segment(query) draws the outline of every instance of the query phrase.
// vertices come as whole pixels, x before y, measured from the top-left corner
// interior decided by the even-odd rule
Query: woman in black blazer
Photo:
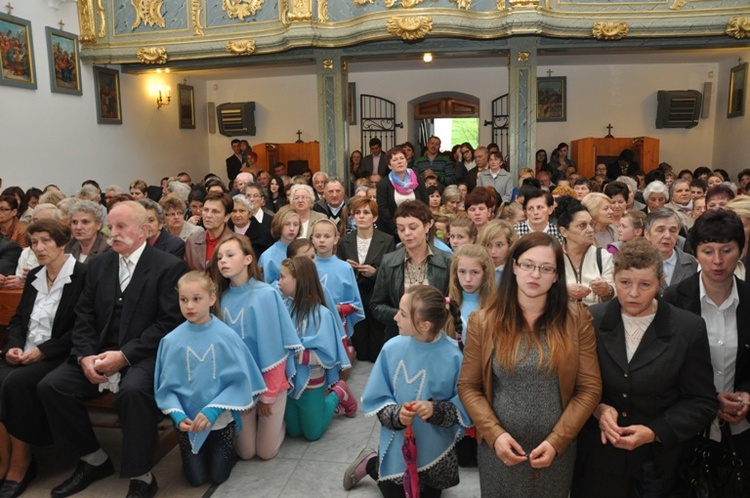
[[[424,184],[414,171],[407,166],[407,162],[403,148],[397,146],[388,151],[385,158],[386,163],[391,172],[380,181],[376,188],[376,198],[378,206],[378,226],[380,230],[398,239],[394,215],[397,207],[406,200],[418,200],[428,204],[428,198]]]
[[[658,250],[643,238],[625,243],[615,257],[614,278],[618,299],[588,308],[594,320],[603,387],[602,399],[592,417],[579,435],[572,497],[630,498],[649,469],[662,479],[661,492],[652,496],[681,496],[678,467],[681,455],[693,437],[711,422],[718,408],[705,323],[701,318],[656,298],[662,273],[662,263]]]
[[[70,332],[75,320],[75,305],[84,285],[87,266],[76,261],[74,257],[64,252],[71,233],[69,228],[57,220],[45,219],[33,223],[28,228],[32,250],[41,265],[28,273],[21,300],[8,327],[9,340],[0,368],[0,462],[8,462],[2,477],[6,479],[0,487],[0,496],[18,496],[24,491],[29,481],[34,478],[36,469],[32,462],[30,445],[50,445],[52,440],[44,410],[36,395],[36,386],[46,374],[58,366],[68,357],[71,347]]]
[[[377,219],[378,210],[376,202],[366,197],[353,197],[349,203],[349,211],[353,216],[357,229],[343,237],[337,245],[337,256],[351,265],[355,271],[358,286],[364,307],[365,319],[355,325],[352,340],[352,344],[356,351],[358,360],[375,361],[385,341],[384,330],[384,325],[373,317],[370,307],[370,302],[375,284],[377,271],[385,254],[392,252],[395,248],[393,237],[374,228],[374,223]]]

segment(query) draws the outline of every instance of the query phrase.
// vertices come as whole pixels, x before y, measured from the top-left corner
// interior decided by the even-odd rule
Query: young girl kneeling
[[[314,263],[308,257],[296,257],[282,261],[279,287],[283,295],[289,298],[290,313],[304,350],[295,355],[296,372],[285,411],[286,432],[293,437],[302,435],[311,442],[321,438],[339,405],[346,414],[356,409],[356,402],[345,383],[339,381],[339,369],[350,368],[349,361],[335,322],[339,318],[326,306],[324,295]],[[332,389],[326,394],[326,388]]]
[[[257,395],[266,391],[262,375],[250,352],[235,332],[211,314],[210,309],[216,303],[217,293],[215,285],[205,272],[193,271],[179,279],[178,288],[181,313],[187,320],[162,339],[158,349],[155,371],[155,396],[158,407],[172,418],[180,433],[180,448],[185,476],[192,486],[199,486],[209,480],[217,484],[224,482],[229,476],[235,460],[234,443],[236,424],[240,421],[239,412],[253,408]]]
[[[373,368],[362,396],[362,405],[367,415],[377,415],[381,425],[379,455],[363,453],[349,468],[344,478],[344,489],[349,489],[367,474],[378,480],[378,486],[384,496],[404,496],[403,481],[406,465],[402,450],[406,426],[412,425],[417,451],[418,480],[422,497],[439,497],[443,490],[457,485],[459,481],[458,468],[454,446],[471,422],[458,397],[456,385],[462,361],[462,355],[455,340],[449,338],[442,329],[451,317],[457,331],[461,329],[460,310],[455,303],[448,303],[442,294],[432,287],[417,285],[410,288],[401,299],[396,319],[400,335],[386,342]]]

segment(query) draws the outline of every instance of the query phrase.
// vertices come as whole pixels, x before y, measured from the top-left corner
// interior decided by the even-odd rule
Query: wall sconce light
[[[160,110],[164,106],[168,105],[171,101],[171,88],[167,85],[164,91],[160,88],[158,91],[158,96],[156,101],[157,103],[157,109]]]
[[[431,63],[433,59],[433,58],[432,54],[428,52],[423,54],[423,61],[426,63]]]

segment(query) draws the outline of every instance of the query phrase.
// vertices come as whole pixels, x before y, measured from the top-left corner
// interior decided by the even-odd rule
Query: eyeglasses
[[[9,212],[13,210],[13,209],[10,208],[0,207],[0,212]]]
[[[520,261],[516,260],[516,267],[523,271],[528,273],[532,273],[537,268],[541,274],[546,275],[552,275],[556,273],[556,267],[549,265],[535,265],[530,262],[526,261]]]
[[[247,197],[249,197],[251,199],[258,199],[262,198],[262,195],[255,193],[257,194],[247,195]]]
[[[180,217],[184,214],[182,213],[178,211],[179,212],[166,212],[165,215],[167,217]]]
[[[305,201],[310,200],[310,198],[309,196],[305,196],[299,197],[301,196],[295,196],[293,199],[294,202]]]

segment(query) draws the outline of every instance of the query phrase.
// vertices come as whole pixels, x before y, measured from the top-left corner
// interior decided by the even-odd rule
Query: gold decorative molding
[[[370,4],[374,4],[374,1],[372,0],[353,0],[353,4],[362,6],[369,3]]]
[[[204,32],[203,27],[201,24],[201,18],[200,20],[202,10],[201,5],[201,0],[192,0],[192,12],[193,28],[195,36],[204,36]]]
[[[131,4],[135,12],[135,21],[132,26],[131,31],[136,29],[142,23],[148,26],[158,26],[162,28],[166,28],[166,24],[163,15],[160,13],[163,6],[163,0],[131,0]]]
[[[535,8],[538,4],[540,0],[510,0],[511,9],[520,8]]]
[[[137,57],[141,63],[152,65],[161,65],[166,63],[168,59],[167,51],[165,47],[141,47],[136,52]]]
[[[410,9],[423,2],[425,0],[400,0],[400,6],[406,9]],[[389,8],[393,7],[399,0],[384,0],[385,6]]]
[[[256,44],[255,40],[251,39],[246,39],[242,40],[237,40],[227,41],[226,46],[227,51],[232,55],[239,56],[246,55],[250,55],[254,53],[256,49]]]
[[[101,38],[105,37],[106,33],[106,21],[105,10],[102,4],[102,0],[97,0],[97,6],[96,4],[97,13],[99,20],[99,29],[97,33],[97,37]]]
[[[548,11],[552,11],[553,9],[552,5],[550,0],[545,0],[544,4],[543,9]]]
[[[517,57],[518,62],[528,62],[529,60],[530,53],[526,51],[522,51],[518,53],[518,59]]]
[[[671,6],[670,5],[670,10],[678,10],[682,8],[687,2],[687,0],[674,0]]]
[[[627,36],[629,29],[629,24],[626,22],[602,22],[595,22],[592,28],[592,33],[595,38],[601,40],[619,40]]]
[[[387,20],[387,29],[390,34],[401,37],[403,40],[410,41],[421,39],[425,37],[432,29],[432,18],[427,16],[417,16],[413,17],[392,17]]]
[[[264,0],[222,0],[222,10],[227,13],[228,18],[238,18],[241,22],[246,17],[256,14],[262,7]]]
[[[453,3],[456,3],[458,9],[463,9],[468,11],[470,9],[472,0],[449,0]]]
[[[317,0],[317,18],[318,22],[328,22],[329,19],[328,14],[328,0]]]
[[[93,0],[78,0],[79,29],[80,28],[79,38],[82,44],[91,44],[96,43],[96,33],[95,18]]]
[[[289,22],[304,22],[312,20],[312,0],[288,0],[288,7],[289,9],[287,15]]]
[[[342,73],[344,74],[348,74],[348,63],[347,61],[343,61],[342,64]]]
[[[730,19],[727,25],[726,34],[732,37],[739,39],[750,38],[750,17],[741,17],[737,16]]]

